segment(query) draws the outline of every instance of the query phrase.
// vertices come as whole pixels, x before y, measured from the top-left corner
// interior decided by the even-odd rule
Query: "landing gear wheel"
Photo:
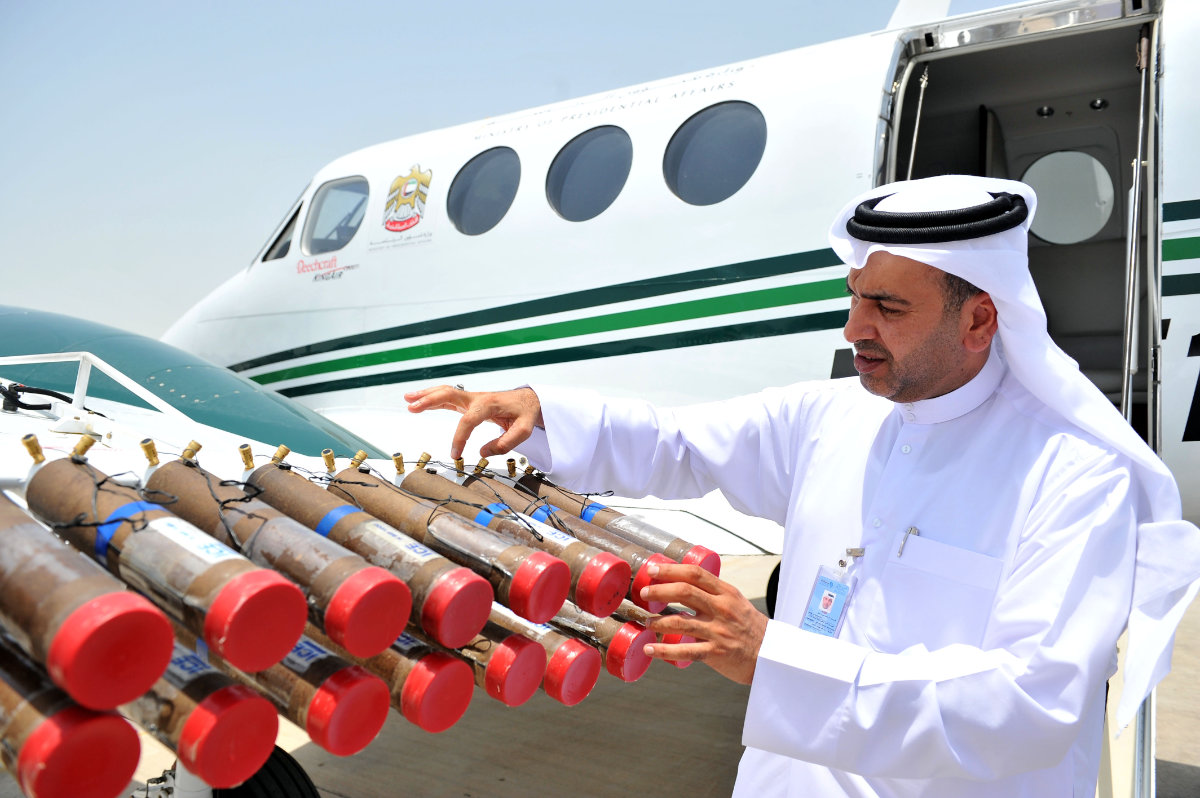
[[[275,747],[270,757],[260,770],[244,783],[234,788],[213,790],[213,798],[320,798],[319,792],[310,778],[297,761],[283,749]]]

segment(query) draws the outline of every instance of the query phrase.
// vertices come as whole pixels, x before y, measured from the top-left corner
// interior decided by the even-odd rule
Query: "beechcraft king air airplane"
[[[227,367],[340,421],[365,437],[409,438],[401,395],[412,388],[445,381],[483,390],[549,380],[676,404],[725,397],[779,383],[852,374],[849,350],[840,332],[848,311],[843,268],[824,240],[830,217],[848,197],[891,179],[957,172],[1025,179],[1041,196],[1031,242],[1032,264],[1056,339],[1157,446],[1184,483],[1200,468],[1199,340],[1200,162],[1192,145],[1200,117],[1194,101],[1200,12],[1180,0],[1073,0],[1031,3],[832,42],[387,142],[339,158],[319,171],[254,261],[184,315],[163,339]],[[1184,489],[1189,517],[1200,517],[1200,492]],[[748,532],[757,546],[775,548],[775,531]]]
[[[922,3],[900,3],[889,29],[387,142],[341,157],[319,171],[253,261],[179,319],[163,340],[235,373],[100,335],[85,362],[137,400],[88,400],[111,415],[125,402],[133,425],[184,448],[188,420],[229,446],[229,473],[241,471],[231,446],[247,437],[258,447],[289,435],[298,451],[315,458],[324,444],[386,461],[385,452],[442,456],[455,420],[449,414],[407,414],[403,392],[442,381],[486,390],[540,382],[571,384],[673,404],[719,399],[779,384],[854,374],[841,330],[847,317],[846,270],[826,244],[827,224],[846,198],[890,180],[960,172],[1021,179],[1035,186],[1040,198],[1029,254],[1053,336],[1163,456],[1180,481],[1186,516],[1200,521],[1200,162],[1193,145],[1200,128],[1194,88],[1200,74],[1200,8],[1185,0],[1043,0],[965,16],[922,15]],[[780,551],[779,527],[739,515],[715,497],[687,503],[622,500],[664,528],[729,555]],[[1146,713],[1112,759],[1139,763],[1127,777],[1101,776],[1103,795],[1153,795],[1153,719]],[[32,354],[74,348],[58,322],[59,343],[25,340],[17,361],[0,359],[0,378],[19,379]],[[50,434],[70,433],[79,395]],[[19,484],[28,462],[0,475]],[[122,361],[145,375],[120,374]]]

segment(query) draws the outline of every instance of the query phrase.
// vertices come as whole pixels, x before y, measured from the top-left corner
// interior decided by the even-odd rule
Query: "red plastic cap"
[[[140,741],[134,728],[120,716],[71,706],[58,712],[40,724],[26,740],[18,755],[16,776],[23,793],[34,798],[78,798],[82,796],[118,796],[132,779],[140,758]]]
[[[202,700],[188,717],[181,731],[177,751],[180,761],[186,768],[212,787],[227,788],[241,784],[257,772],[266,762],[274,747],[278,731],[278,713],[270,702],[247,686],[230,685],[214,692]]]
[[[508,706],[518,706],[529,700],[541,685],[546,669],[546,652],[541,644],[518,634],[513,634],[506,638],[493,649],[485,670],[485,687],[487,694]]]
[[[650,564],[673,564],[674,561],[662,554],[655,553],[649,557],[638,572],[633,580],[629,597],[634,604],[653,613],[658,613],[667,606],[665,602],[647,602],[640,597],[641,589],[652,584],[658,583],[657,579],[652,579],[648,572]]]
[[[45,665],[53,682],[63,689],[78,703],[93,709],[111,709],[137,698],[149,690],[166,669],[173,652],[173,630],[165,615],[144,598],[129,591],[115,591],[91,599],[73,610],[61,624],[50,645]]]
[[[571,576],[569,568],[564,561],[546,552],[536,551],[526,557],[516,570],[509,589],[509,608],[518,615],[535,623],[545,623],[557,613],[565,602],[571,586]]]
[[[586,698],[596,684],[601,669],[602,661],[599,651],[577,639],[569,638],[557,648],[547,664],[544,685],[545,692],[553,699],[567,706],[573,706]]]
[[[412,603],[411,592],[406,584],[381,567],[369,566],[351,575],[337,588],[325,612],[325,631],[334,642],[356,657],[369,658],[387,649],[404,630],[410,614]]]
[[[486,579],[464,567],[457,567],[444,573],[436,579],[419,610],[420,627],[442,645],[448,648],[460,648],[470,642],[483,628],[489,615],[494,597],[492,586]]]
[[[666,634],[662,636],[661,643],[668,645],[693,643],[697,640],[693,636],[682,634]],[[679,661],[671,660],[663,660],[666,662],[680,669],[688,667],[693,664],[693,660],[683,660]]]
[[[701,545],[695,545],[681,557],[681,562],[685,564],[695,564],[712,574],[719,577],[721,565],[720,556],[715,552]]]
[[[598,617],[607,617],[613,613],[624,598],[629,588],[632,572],[631,568],[627,562],[608,552],[599,552],[590,560],[581,573],[575,588],[574,601],[579,608]]]
[[[425,731],[435,733],[444,731],[454,725],[464,714],[470,702],[475,686],[471,668],[463,661],[443,652],[433,652],[421,657],[405,679],[401,692],[400,710],[404,717]]]
[[[290,652],[299,639],[307,620],[307,604],[301,590],[275,571],[260,568],[237,575],[228,581],[221,589],[205,617],[204,638],[207,645],[232,665],[246,672],[257,672],[277,663]]]
[[[313,742],[329,752],[339,756],[350,756],[362,750],[377,736],[386,720],[390,705],[390,690],[381,679],[357,665],[351,665],[332,674],[317,690],[309,704],[306,721],[306,730]]]
[[[644,653],[644,647],[657,641],[655,634],[641,625],[627,622],[617,631],[609,645],[606,658],[606,668],[613,675],[627,682],[637,681],[646,671],[653,660]]]

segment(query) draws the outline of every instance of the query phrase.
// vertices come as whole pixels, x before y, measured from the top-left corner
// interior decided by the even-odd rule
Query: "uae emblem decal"
[[[416,226],[421,220],[424,214],[428,191],[432,175],[432,170],[422,172],[419,165],[414,165],[408,174],[397,177],[391,185],[387,198],[384,217],[384,228],[392,232],[403,232]]]

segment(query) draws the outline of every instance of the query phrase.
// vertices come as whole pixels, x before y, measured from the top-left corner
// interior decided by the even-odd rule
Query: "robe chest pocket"
[[[898,551],[902,535],[897,535],[880,578],[880,603],[870,622],[870,638],[883,649],[894,653],[919,643],[931,651],[955,643],[977,646],[981,643],[994,602],[1003,564],[1000,559],[916,535],[909,536],[900,555]]]

